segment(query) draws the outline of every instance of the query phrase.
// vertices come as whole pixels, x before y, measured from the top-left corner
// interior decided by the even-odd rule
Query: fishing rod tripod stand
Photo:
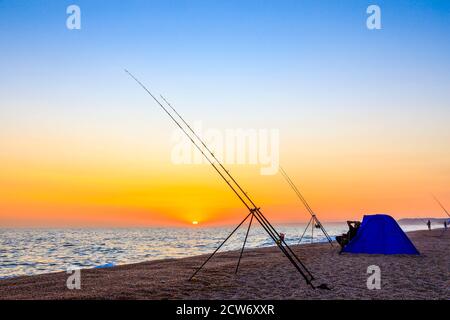
[[[250,212],[237,226],[207,258],[200,267],[197,268],[189,280],[193,280],[196,275],[210,260],[231,237],[247,220],[250,216],[250,221],[248,225],[246,233],[235,270],[235,274],[237,274],[248,237],[250,229],[252,225],[253,219],[257,220],[263,228],[269,234],[272,239],[290,261],[297,269],[303,277],[308,285],[310,285],[314,290],[315,288],[330,290],[330,289],[326,284],[322,284],[316,287],[312,282],[315,278],[313,276],[291,249],[285,242],[283,237],[277,234],[275,235],[272,231],[273,228],[267,220],[262,214],[259,208],[252,208]]]
[[[139,84],[151,97],[193,144],[196,148],[210,164],[220,177],[242,203],[249,212],[247,215],[219,246],[194,273],[189,280],[192,280],[195,276],[206,264],[224,244],[240,227],[250,217],[251,217],[242,249],[241,250],[239,260],[235,272],[237,272],[248,236],[253,219],[257,221],[275,243],[283,254],[291,263],[303,278],[307,284],[313,288],[325,289],[329,289],[326,284],[316,286],[311,282],[315,279],[312,274],[305,265],[288,245],[265,216],[260,209],[243,189],[242,187],[214,154],[202,139],[191,127],[169,102],[162,96],[161,97],[167,106],[165,106],[153,95],[151,91],[132,74],[127,70],[124,71]]]
[[[244,250],[252,223],[255,216],[254,214],[256,210],[259,210],[256,208],[253,209],[250,209],[250,212],[238,225],[223,241],[215,250],[204,262],[199,268],[198,267],[192,276],[191,276],[189,280],[192,280],[195,276],[208,262],[219,250],[231,237],[245,222],[250,216],[250,221],[248,226],[243,244],[240,253],[237,265],[236,264],[235,274],[237,274]]]
[[[311,243],[313,243],[314,237],[314,228],[321,229],[321,230],[327,239],[331,246],[333,246],[333,241],[315,214],[313,214],[310,219],[305,229],[298,242],[298,244],[300,244],[310,225],[311,225]]]
[[[279,168],[281,173],[303,204],[309,213],[310,213],[311,217],[298,243],[300,244],[305,234],[308,229],[311,223],[311,242],[313,242],[314,232],[314,228],[321,229],[323,233],[332,247],[333,247],[333,241],[323,226],[310,206],[297,187],[291,179],[287,174],[285,170],[280,166]]]

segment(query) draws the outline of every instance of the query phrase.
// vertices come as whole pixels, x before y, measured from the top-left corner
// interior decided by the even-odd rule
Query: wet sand
[[[430,231],[415,231],[407,234],[421,253],[421,256],[395,255],[396,256],[339,254],[339,249],[337,244],[332,248],[328,243],[293,246],[294,251],[315,276],[316,284],[327,283],[331,290],[310,289],[300,275],[276,247],[245,250],[238,275],[233,274],[240,251],[218,253],[197,276],[193,282],[187,280],[193,272],[204,260],[206,256],[152,261],[109,268],[81,270],[81,290],[69,290],[65,284],[69,275],[64,272],[0,280],[0,299],[448,299],[450,295],[450,230],[437,229]],[[366,283],[369,276],[366,268],[371,265],[378,265],[381,270],[381,290],[368,290]]]

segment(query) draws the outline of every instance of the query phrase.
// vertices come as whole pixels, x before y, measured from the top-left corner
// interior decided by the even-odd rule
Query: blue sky
[[[246,125],[251,118],[255,125],[295,126],[292,120],[304,119],[303,125],[319,125],[328,114],[331,122],[336,117],[348,117],[353,123],[374,124],[368,117],[402,120],[405,115],[415,122],[423,118],[424,112],[435,111],[430,122],[447,121],[450,77],[450,4],[446,1],[378,1],[382,14],[382,30],[371,31],[366,28],[366,7],[374,1],[129,1],[8,1],[0,1],[0,49],[2,53],[0,87],[3,119],[8,122],[21,120],[22,115],[13,115],[20,109],[32,117],[41,115],[67,122],[79,121],[91,117],[94,121],[102,117],[119,123],[137,111],[137,119],[148,110],[140,108],[148,100],[123,73],[122,68],[128,68],[158,92],[164,93],[174,102],[183,102],[193,118],[209,121],[215,126],[224,126],[231,121],[237,121],[236,125]],[[65,28],[67,6],[73,2],[81,7],[82,29],[77,31]]]
[[[129,1],[25,1],[8,1],[0,1],[0,30],[2,57],[2,96],[16,95],[28,83],[27,89],[38,96],[50,90],[55,94],[55,85],[65,97],[79,88],[83,89],[109,85],[114,88],[122,87],[126,80],[118,70],[126,67],[165,91],[192,103],[202,95],[211,102],[217,94],[230,108],[230,102],[262,100],[271,102],[296,96],[310,100],[321,99],[323,91],[330,91],[339,98],[343,95],[371,96],[374,91],[382,91],[385,100],[390,93],[395,100],[397,94],[413,93],[416,85],[415,78],[420,78],[431,91],[430,96],[441,95],[440,89],[448,83],[450,46],[448,39],[450,28],[450,4],[446,1],[377,1],[382,11],[382,31],[370,31],[365,27],[366,7],[374,1]],[[66,6],[73,3],[79,5],[82,12],[82,31],[70,31],[65,28]],[[323,108],[343,107],[341,102],[328,105]],[[71,86],[63,84],[69,76],[71,80]],[[263,107],[271,108],[268,103],[262,103]],[[232,93],[224,95],[225,89]]]

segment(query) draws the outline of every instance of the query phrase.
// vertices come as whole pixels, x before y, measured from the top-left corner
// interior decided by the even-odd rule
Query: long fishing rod
[[[276,239],[278,238],[286,247],[289,251],[295,258],[298,262],[305,270],[311,278],[314,278],[312,274],[287,244],[283,239],[279,239],[279,235],[273,226],[263,214],[260,209],[253,201],[250,197],[247,192],[245,192],[238,182],[234,178],[228,170],[224,166],[222,163],[214,154],[206,144],[201,138],[191,127],[184,119],[176,109],[167,100],[164,96],[160,95],[163,100],[174,112],[186,126],[190,132],[191,132],[207,151],[218,164],[226,174],[242,193],[244,198],[246,198],[252,205],[255,209],[255,213],[264,221],[266,225],[269,230],[265,230],[271,235],[275,242],[279,242]]]
[[[225,172],[226,174],[242,193],[247,200],[251,203],[253,207],[257,208],[256,204],[253,201],[249,196],[247,192],[243,190],[243,189],[230,173],[219,160],[209,148],[206,144],[199,136],[184,119],[177,111],[164,97],[165,96],[160,95],[164,102],[170,107],[186,126],[189,130],[197,139],[213,158]],[[276,231],[270,224],[272,232],[276,232]]]
[[[178,111],[161,95],[161,97],[163,100],[174,112],[186,126],[188,129],[196,138],[208,152],[225,173],[237,187],[241,192],[246,199],[251,203],[255,210],[254,213],[258,215],[259,219],[264,221],[266,230],[275,242],[278,244],[280,240],[284,244],[287,249],[304,269],[309,276],[313,279],[313,275],[287,244],[284,239],[279,239],[279,235],[273,226],[263,214],[260,209],[253,201],[248,194],[234,178],[231,174],[209,148],[203,140],[199,136],[184,119]],[[280,246],[281,251],[287,250],[284,247]]]
[[[294,191],[295,192],[310,214],[311,218],[304,232],[301,237],[299,242],[300,242],[309,226],[310,223],[313,223],[313,229],[316,224],[321,229],[331,246],[333,246],[332,240],[315,213],[311,208],[306,200],[293,182],[282,167],[280,165],[280,170],[283,176]]]
[[[435,200],[444,211],[450,218],[450,213],[446,210],[442,203],[433,195],[432,195]]]
[[[230,187],[238,197],[241,201],[247,208],[247,209],[251,210],[251,209],[245,201],[234,188],[215,165],[203,151],[195,142],[181,125],[168,111],[150,91],[132,74],[127,70],[125,68],[125,72],[127,73],[151,96],[166,113],[176,124],[188,138],[197,148],[201,153],[209,162],[222,178]]]
[[[306,200],[303,196],[290,178],[287,174],[282,167],[280,167],[280,171],[285,179],[286,179],[288,183],[297,195],[308,211],[313,217],[315,214],[309,205]]]
[[[299,272],[308,284],[313,288],[316,288],[311,282],[314,278],[306,267],[294,253],[290,247],[283,241],[285,240],[280,241],[279,236],[275,229],[268,221],[257,206],[251,208],[248,204],[214,163],[205,153],[201,147],[197,144],[189,134],[173,116],[149,90],[133,75],[128,70],[124,70],[155,100],[155,101],[175,123],[209,162],[220,176],[227,184],[250,212],[274,241],[285,255]],[[239,186],[239,189],[243,192],[239,185],[236,181],[223,166],[219,161],[218,162],[229,177],[231,177],[234,183]],[[208,259],[194,274],[191,278],[192,279],[195,275],[214,254],[220,247],[208,258]],[[227,240],[248,217],[248,215],[221,245]],[[245,197],[250,200],[251,204],[255,204],[249,198],[247,194],[244,192]],[[322,285],[317,288],[327,288],[326,285]],[[218,161],[213,154],[209,151],[213,156],[216,161]],[[187,125],[187,124],[183,118],[183,122]],[[309,278],[306,274],[307,274],[311,277]],[[188,126],[191,131],[193,130]]]
[[[239,197],[248,209],[252,211],[256,218],[263,228],[286,256],[302,275],[308,283],[314,288],[311,282],[314,278],[310,271],[307,268],[295,254],[289,246],[282,240],[281,242],[287,247],[283,247],[280,242],[278,233],[259,209],[249,197],[247,193],[242,188],[210,150],[206,145],[181,116],[170,104],[170,107],[177,115],[208,151],[215,160],[231,179],[236,184],[239,189],[255,208],[251,210],[248,205],[232,186],[228,180],[218,171],[218,169],[187,133],[182,127],[184,133],[188,136],[191,141],[202,153],[219,173],[221,176]],[[287,248],[295,259],[303,269],[300,268],[287,251],[286,248]],[[134,79],[150,93],[148,89],[133,76]],[[151,94],[151,95],[161,106],[168,113],[166,108],[164,108],[158,100]],[[191,278],[191,280],[201,268],[200,266]],[[177,121],[170,115],[180,128],[182,128]],[[312,279],[307,279],[304,270],[311,278]],[[169,103],[164,99],[167,104]],[[217,251],[216,250],[211,256]]]

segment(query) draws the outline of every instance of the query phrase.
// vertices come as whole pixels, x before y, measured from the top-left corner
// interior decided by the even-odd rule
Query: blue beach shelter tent
[[[397,223],[391,216],[383,214],[378,214],[374,215],[365,215],[355,237],[343,248],[342,252],[355,253],[380,254],[409,254],[418,255],[420,254],[411,241]]]

